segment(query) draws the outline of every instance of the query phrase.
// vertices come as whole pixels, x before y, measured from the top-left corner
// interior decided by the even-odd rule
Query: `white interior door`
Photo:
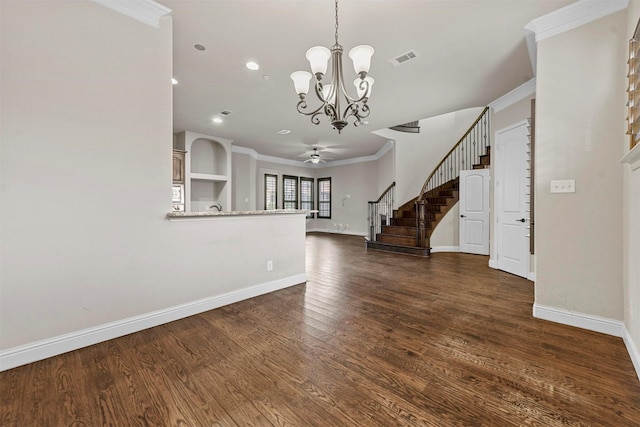
[[[489,169],[478,169],[474,170],[460,171],[460,201],[459,208],[460,212],[459,225],[459,246],[461,252],[486,255],[489,255],[489,223],[490,219],[489,200]]]
[[[527,158],[528,154],[528,121],[523,121],[515,125],[497,132],[495,142],[496,159],[494,164],[495,182],[494,192],[496,205],[496,228],[497,236],[496,247],[497,267],[502,270],[526,278],[529,272],[529,174]]]

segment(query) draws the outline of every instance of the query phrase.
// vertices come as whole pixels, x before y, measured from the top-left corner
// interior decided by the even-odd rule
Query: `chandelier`
[[[347,93],[344,82],[342,64],[343,47],[338,43],[338,0],[335,0],[335,43],[330,50],[322,46],[316,46],[309,49],[306,53],[313,75],[306,71],[296,71],[290,76],[294,83],[295,89],[300,98],[297,107],[297,111],[302,114],[311,117],[311,122],[317,126],[320,122],[319,116],[324,114],[328,117],[333,128],[340,132],[348,123],[347,119],[352,117],[354,126],[359,126],[364,118],[368,117],[370,110],[367,103],[374,82],[373,78],[367,76],[374,50],[371,46],[365,45],[357,46],[350,50],[349,55],[353,62],[355,72],[358,76],[353,83],[356,89],[357,97],[353,98]],[[316,110],[308,109],[306,97],[309,90],[310,80],[315,75],[314,87],[316,95],[321,104]],[[332,73],[330,83],[324,85],[322,80],[327,70],[329,57],[332,61],[331,68]],[[343,96],[345,105],[341,105]]]

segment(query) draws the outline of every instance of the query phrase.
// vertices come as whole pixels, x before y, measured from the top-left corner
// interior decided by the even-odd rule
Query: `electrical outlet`
[[[273,269],[273,262],[274,261],[270,260],[268,261],[267,262],[267,271],[272,271]]]

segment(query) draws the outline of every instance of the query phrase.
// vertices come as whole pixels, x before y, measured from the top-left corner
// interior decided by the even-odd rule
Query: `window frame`
[[[290,175],[282,175],[283,191],[283,209],[298,209],[299,203],[299,177]],[[293,199],[287,198],[287,181],[293,182],[295,186]],[[286,205],[293,203],[295,207],[289,207]]]
[[[318,209],[317,218],[322,219],[331,219],[331,215],[332,207],[331,203],[332,195],[332,188],[331,177],[326,177],[322,178],[317,178],[317,195],[318,205],[317,203]],[[328,196],[328,200],[321,200],[322,195],[321,188],[325,182],[328,182],[329,187]],[[328,204],[328,215],[323,215],[323,211],[322,206],[324,204]]]
[[[307,210],[311,211],[314,210],[315,202],[315,190],[314,192],[315,179],[310,177],[300,177],[300,209]],[[310,200],[303,200],[303,182],[310,182]],[[310,212],[306,214],[306,218],[313,218],[315,213]],[[305,203],[310,203],[310,206],[308,208],[303,205]]]
[[[278,208],[278,175],[271,173],[265,173],[263,180],[263,186],[264,210],[277,210]],[[275,206],[271,209],[268,208],[267,204],[269,199],[268,196],[268,188],[269,190],[268,181],[269,178],[273,178],[275,185]]]

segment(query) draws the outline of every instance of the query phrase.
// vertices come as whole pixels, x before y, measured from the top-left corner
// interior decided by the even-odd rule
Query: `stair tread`
[[[367,241],[366,245],[368,249],[378,250],[393,253],[401,253],[407,255],[412,255],[424,257],[430,257],[430,248],[423,248],[415,246],[407,246],[403,245],[391,244],[379,242],[373,242]]]

